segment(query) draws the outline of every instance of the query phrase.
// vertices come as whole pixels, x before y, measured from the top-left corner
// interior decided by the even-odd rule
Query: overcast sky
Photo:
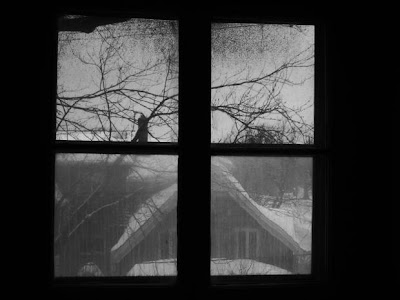
[[[131,21],[109,26],[100,26],[93,33],[59,32],[58,93],[63,96],[73,97],[92,93],[99,89],[100,74],[95,65],[82,63],[82,59],[89,63],[99,59],[98,53],[102,50],[101,38],[110,34],[118,40],[117,44],[122,46],[118,56],[112,62],[112,66],[128,65],[131,72],[136,72],[164,57],[166,42],[173,50],[178,50],[178,41],[177,22],[133,19]],[[212,78],[211,87],[228,82],[240,81],[244,78],[255,77],[272,72],[286,61],[314,44],[314,26],[291,26],[250,24],[222,23],[212,25],[212,61],[211,72]],[[288,107],[295,108],[314,101],[314,67],[293,69],[287,77],[291,80],[297,82],[305,80],[302,85],[284,86],[281,92],[281,97]],[[156,94],[161,94],[167,72],[165,66],[161,66],[153,72],[137,78],[129,84],[130,88],[145,89]],[[232,124],[223,114],[216,112],[212,114],[212,141],[217,141],[230,131]],[[125,109],[124,114],[130,118],[137,118],[133,111],[149,114],[149,109],[139,105],[133,106],[130,101],[120,96],[114,99]],[[75,122],[85,122],[85,126],[92,129],[100,126],[96,118],[85,115],[85,120],[81,111],[72,109],[66,116]],[[124,119],[117,119],[113,122],[118,130],[127,131],[131,134],[136,130],[131,121]],[[96,99],[78,104],[87,107],[104,107],[104,101]],[[307,123],[312,123],[314,116],[313,105],[301,114]],[[212,100],[226,96],[227,90],[212,90],[211,96]],[[170,82],[169,94],[178,94],[178,78]],[[117,72],[111,72],[107,78],[107,84],[112,86],[117,80]],[[166,126],[160,126],[156,129],[160,136],[169,130]],[[77,139],[88,139],[81,134],[76,134]],[[58,139],[67,138],[59,132]],[[164,141],[171,141],[167,135]],[[155,140],[150,136],[150,141]],[[177,63],[174,67],[178,69]]]
[[[93,64],[99,62],[101,58],[100,53],[106,54],[106,50],[110,42],[114,42],[113,46],[119,47],[118,53],[109,60],[108,66],[111,71],[105,77],[107,86],[113,86],[118,80],[118,68],[123,67],[126,74],[133,74],[152,66],[163,60],[164,62],[151,69],[134,77],[126,87],[130,89],[144,90],[154,94],[162,94],[166,88],[165,96],[178,94],[178,78],[170,79],[165,88],[165,79],[167,75],[167,69],[164,58],[173,51],[178,51],[178,41],[177,22],[173,21],[138,19],[133,19],[127,22],[104,26],[99,26],[93,33],[65,32],[59,32],[58,79],[58,93],[63,96],[70,97],[86,95],[98,91],[101,77],[98,67]],[[123,115],[129,118],[138,118],[140,112],[148,116],[154,104],[149,103],[149,99],[143,98],[142,105],[135,104],[124,96],[114,96],[113,101],[118,103],[118,107],[123,108]],[[85,122],[85,126],[91,129],[101,127],[97,118],[87,119],[91,115],[78,110],[71,110],[68,114],[68,118],[79,123]],[[78,106],[97,108],[106,108],[104,99],[97,98],[85,102],[81,101]],[[132,130],[132,122],[125,119],[119,119],[115,118],[113,122],[118,130]],[[177,72],[178,66],[177,61],[170,64],[170,68]],[[162,127],[158,128],[160,137],[168,129]],[[81,134],[77,134],[77,139],[88,139]],[[65,135],[58,134],[58,138],[64,139]],[[107,42],[102,44],[102,38],[106,38]]]
[[[314,44],[314,26],[292,26],[268,24],[231,24],[224,23],[220,24],[213,24],[212,29],[212,86],[217,86],[227,82],[241,81],[245,78],[256,78],[272,72],[286,62]],[[290,107],[297,107],[309,101],[314,102],[314,67],[293,69],[288,75],[290,80],[297,82],[307,80],[300,86],[284,86],[281,92],[281,98]],[[215,112],[212,119],[212,140],[217,141],[229,131],[232,125],[228,118],[221,113]],[[212,100],[224,98],[230,89],[212,90]],[[301,113],[305,120],[309,123],[313,122],[314,114],[313,107]],[[230,103],[235,103],[232,99]]]

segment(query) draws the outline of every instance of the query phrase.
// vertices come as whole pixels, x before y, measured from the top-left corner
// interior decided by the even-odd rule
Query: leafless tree
[[[133,19],[92,20],[81,17],[70,16],[62,19],[59,34],[56,121],[56,138],[62,140],[118,141],[140,141],[141,125],[146,124],[149,141],[177,141],[178,131],[178,35],[176,22]],[[239,66],[226,72],[213,73],[211,112],[214,119],[222,115],[230,120],[228,133],[218,137],[217,141],[236,143],[246,142],[267,143],[309,143],[313,137],[313,124],[304,118],[303,113],[313,107],[313,98],[301,100],[297,106],[285,101],[285,88],[301,86],[313,77],[313,71],[294,76],[299,69],[309,70],[313,68],[314,49],[312,43],[306,48],[285,49],[284,54],[279,54],[283,47],[290,48],[288,44],[276,38],[281,28],[298,35],[305,34],[306,29],[300,26],[288,27],[273,27],[261,26],[260,33],[268,35],[261,42],[269,42],[267,49],[262,45],[260,54],[276,53],[279,59],[271,58],[274,63],[254,69]],[[83,176],[74,178],[67,189],[61,182],[56,182],[55,218],[57,222],[55,229],[55,243],[59,248],[76,232],[96,216],[123,203],[130,217],[148,195],[155,192],[154,185],[151,191],[145,192],[146,180],[141,178],[143,169],[156,173],[161,171],[132,160],[128,172],[123,173],[124,180],[133,174],[137,177],[129,190],[124,190],[115,197],[109,197],[114,183],[122,178],[115,177],[115,170],[122,171],[125,156],[119,155],[109,162],[110,156],[105,156],[99,161]],[[224,28],[220,27],[213,31],[213,39],[222,41],[217,34],[230,34]],[[83,192],[77,187],[90,183],[90,189]],[[225,46],[217,43],[213,50],[213,55]],[[229,49],[233,46],[229,43],[225,49]],[[239,28],[248,28],[240,24]]]
[[[216,24],[213,28],[212,100],[212,109],[215,134],[213,142],[240,143],[256,142],[261,143],[306,143],[313,134],[313,121],[305,117],[313,109],[313,98],[311,81],[313,77],[314,57],[314,51],[313,28],[303,26],[237,24]],[[254,137],[263,135],[265,139],[251,140],[247,139],[249,134]],[[301,87],[309,89],[307,95],[299,92]],[[218,121],[225,124],[225,133],[221,127]]]
[[[57,107],[57,139],[80,139],[110,141],[114,140],[137,141],[138,116],[144,114],[148,120],[149,141],[177,141],[178,89],[178,36],[176,22],[167,21],[128,19],[102,21],[69,16],[63,19],[59,39],[59,57]],[[234,24],[213,26],[212,37],[213,53],[211,110],[214,126],[221,117],[227,119],[225,133],[213,137],[213,141],[235,143],[252,142],[246,137],[260,133],[270,137],[258,142],[267,143],[307,143],[313,136],[313,122],[305,116],[313,109],[313,95],[304,96],[300,92],[295,102],[288,100],[288,94],[297,94],[298,88],[312,81],[314,61],[313,29],[308,26]]]
[[[126,227],[131,217],[145,202],[152,195],[176,182],[176,160],[171,157],[151,156],[80,154],[61,154],[57,156],[56,167],[56,182],[54,230],[55,253],[67,255],[63,260],[64,265],[77,263],[82,242],[82,238],[88,243],[99,235],[104,241],[105,257],[122,233],[122,229]],[[88,254],[94,249],[87,247]],[[107,270],[102,270],[104,274],[108,274]],[[88,263],[91,261],[84,261],[81,263]]]
[[[124,22],[99,26],[88,33],[72,31],[60,31],[59,36],[57,109],[57,122],[56,127],[58,139],[69,139],[111,141],[118,140],[125,141],[136,140],[139,116],[146,115],[148,130],[151,141],[177,141],[178,85],[178,66],[177,29],[174,21],[162,21],[133,19],[129,20],[122,19]]]

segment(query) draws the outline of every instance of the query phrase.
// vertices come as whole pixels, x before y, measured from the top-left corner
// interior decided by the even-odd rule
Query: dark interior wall
[[[327,62],[329,67],[327,71],[328,96],[330,100],[330,130],[332,134],[331,153],[332,160],[331,169],[332,173],[331,190],[331,243],[333,275],[337,290],[348,290],[350,294],[378,293],[382,295],[388,295],[398,277],[390,264],[381,259],[391,255],[390,248],[394,247],[392,227],[393,218],[388,215],[393,204],[390,186],[390,179],[392,175],[392,147],[393,137],[390,133],[393,129],[391,112],[394,102],[381,95],[382,87],[379,79],[372,74],[382,74],[381,68],[387,48],[387,44],[390,40],[387,35],[388,29],[379,17],[388,15],[375,5],[372,10],[359,6],[350,7],[342,5],[342,9],[334,10],[340,20],[336,20],[335,16],[331,16],[328,29]]]

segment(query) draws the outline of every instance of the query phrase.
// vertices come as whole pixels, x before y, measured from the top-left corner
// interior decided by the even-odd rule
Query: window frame
[[[53,24],[59,14],[76,13],[87,15],[108,15],[150,18],[176,19],[179,23],[179,133],[177,143],[160,143],[134,144],[119,142],[56,141],[54,129],[56,108],[55,99],[55,80],[53,80],[52,94],[47,101],[50,105],[52,113],[50,143],[51,162],[49,169],[52,174],[52,184],[49,195],[54,195],[54,163],[56,153],[86,153],[153,154],[178,155],[178,218],[177,222],[178,250],[178,276],[171,276],[134,278],[128,277],[87,279],[83,278],[54,278],[54,273],[52,277],[52,287],[103,286],[165,287],[169,289],[190,290],[194,288],[218,290],[229,288],[266,287],[277,286],[309,286],[326,282],[330,275],[330,261],[331,255],[328,251],[329,226],[329,167],[330,163],[328,127],[325,58],[326,47],[325,40],[326,30],[324,22],[314,16],[304,18],[281,16],[260,16],[253,13],[207,11],[193,12],[166,10],[155,11],[151,9],[122,11],[82,10],[62,10],[53,17]],[[315,25],[315,57],[314,145],[254,145],[212,144],[210,128],[211,122],[210,99],[209,95],[211,62],[211,22],[295,23]],[[296,156],[313,157],[313,198],[318,200],[313,203],[313,212],[312,275],[282,275],[220,276],[212,278],[210,274],[210,227],[211,193],[210,183],[211,169],[211,157],[216,155],[237,156]],[[209,187],[200,190],[195,199],[207,197],[208,201],[200,203],[195,216],[190,216],[192,203],[183,200],[193,194],[193,188],[197,186],[188,175],[196,168],[202,177],[201,182]],[[194,245],[200,245],[196,253],[203,253],[199,259],[199,266],[195,271],[190,265],[191,251]],[[50,242],[50,272],[54,272],[53,242]],[[190,54],[191,45],[200,40],[206,41]],[[210,53],[193,62],[193,54]],[[188,230],[200,221],[203,226],[192,231]],[[54,24],[53,31],[53,40],[57,41],[57,30]],[[57,53],[56,46],[53,50],[53,61],[55,66]],[[193,101],[200,103],[193,115]],[[50,198],[50,212],[54,209],[54,200]],[[199,86],[203,87],[193,96],[193,90],[197,90]],[[53,229],[51,225],[50,236],[53,237]],[[57,77],[53,67],[53,78]],[[193,159],[193,150],[197,159]],[[193,75],[193,68],[198,72]],[[191,75],[197,80],[190,80]]]

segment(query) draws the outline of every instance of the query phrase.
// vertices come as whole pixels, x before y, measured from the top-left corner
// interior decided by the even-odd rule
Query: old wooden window
[[[74,264],[64,264],[59,242],[54,242],[54,264],[57,282],[62,284],[69,276],[90,275],[104,285],[115,283],[134,284],[174,283],[183,289],[204,288],[221,284],[265,284],[319,278],[325,273],[323,268],[325,199],[324,194],[326,170],[324,111],[321,25],[314,22],[299,22],[295,19],[282,21],[263,18],[218,17],[211,14],[133,13],[100,14],[88,22],[73,14],[65,16],[59,28],[73,33],[63,35],[62,42],[75,47],[67,53],[65,48],[59,48],[59,56],[68,55],[76,59],[57,64],[59,81],[68,85],[57,90],[54,124],[55,193],[55,239],[61,227],[60,222],[65,214],[57,207],[73,196],[79,200],[72,211],[74,228],[82,221],[87,222],[87,237],[95,236],[93,232],[101,231],[106,255],[94,262],[99,237],[89,243],[94,250],[91,260],[75,259],[77,254],[71,248],[67,250]],[[308,229],[291,227],[301,236],[312,236],[312,241],[303,241],[311,250],[312,255],[299,249],[298,244],[276,220],[285,214],[281,205],[295,206],[299,198],[312,201],[312,211],[303,212],[308,216],[293,222],[303,222]],[[64,185],[62,164],[84,166],[79,170],[84,182],[81,194],[74,192],[74,176],[70,175]],[[101,206],[75,210],[101,190]],[[94,212],[104,220],[113,220],[107,230],[87,221]],[[143,116],[149,119],[147,140],[137,135]],[[145,42],[118,39],[130,35],[131,28],[137,28]],[[81,37],[94,30],[98,36],[88,49]],[[119,159],[119,169],[112,173],[109,163]],[[130,61],[137,59],[131,49],[140,51],[139,67]],[[277,211],[275,216],[262,213],[264,208]],[[114,208],[113,214],[104,213],[103,206]],[[106,191],[100,184],[106,177],[109,183]],[[141,205],[127,201],[133,194]],[[92,68],[99,73],[85,74],[84,69]],[[309,267],[300,270],[298,261]],[[78,30],[72,24],[80,20]],[[297,73],[302,69],[307,69],[307,73]],[[80,69],[77,75],[70,71]]]

